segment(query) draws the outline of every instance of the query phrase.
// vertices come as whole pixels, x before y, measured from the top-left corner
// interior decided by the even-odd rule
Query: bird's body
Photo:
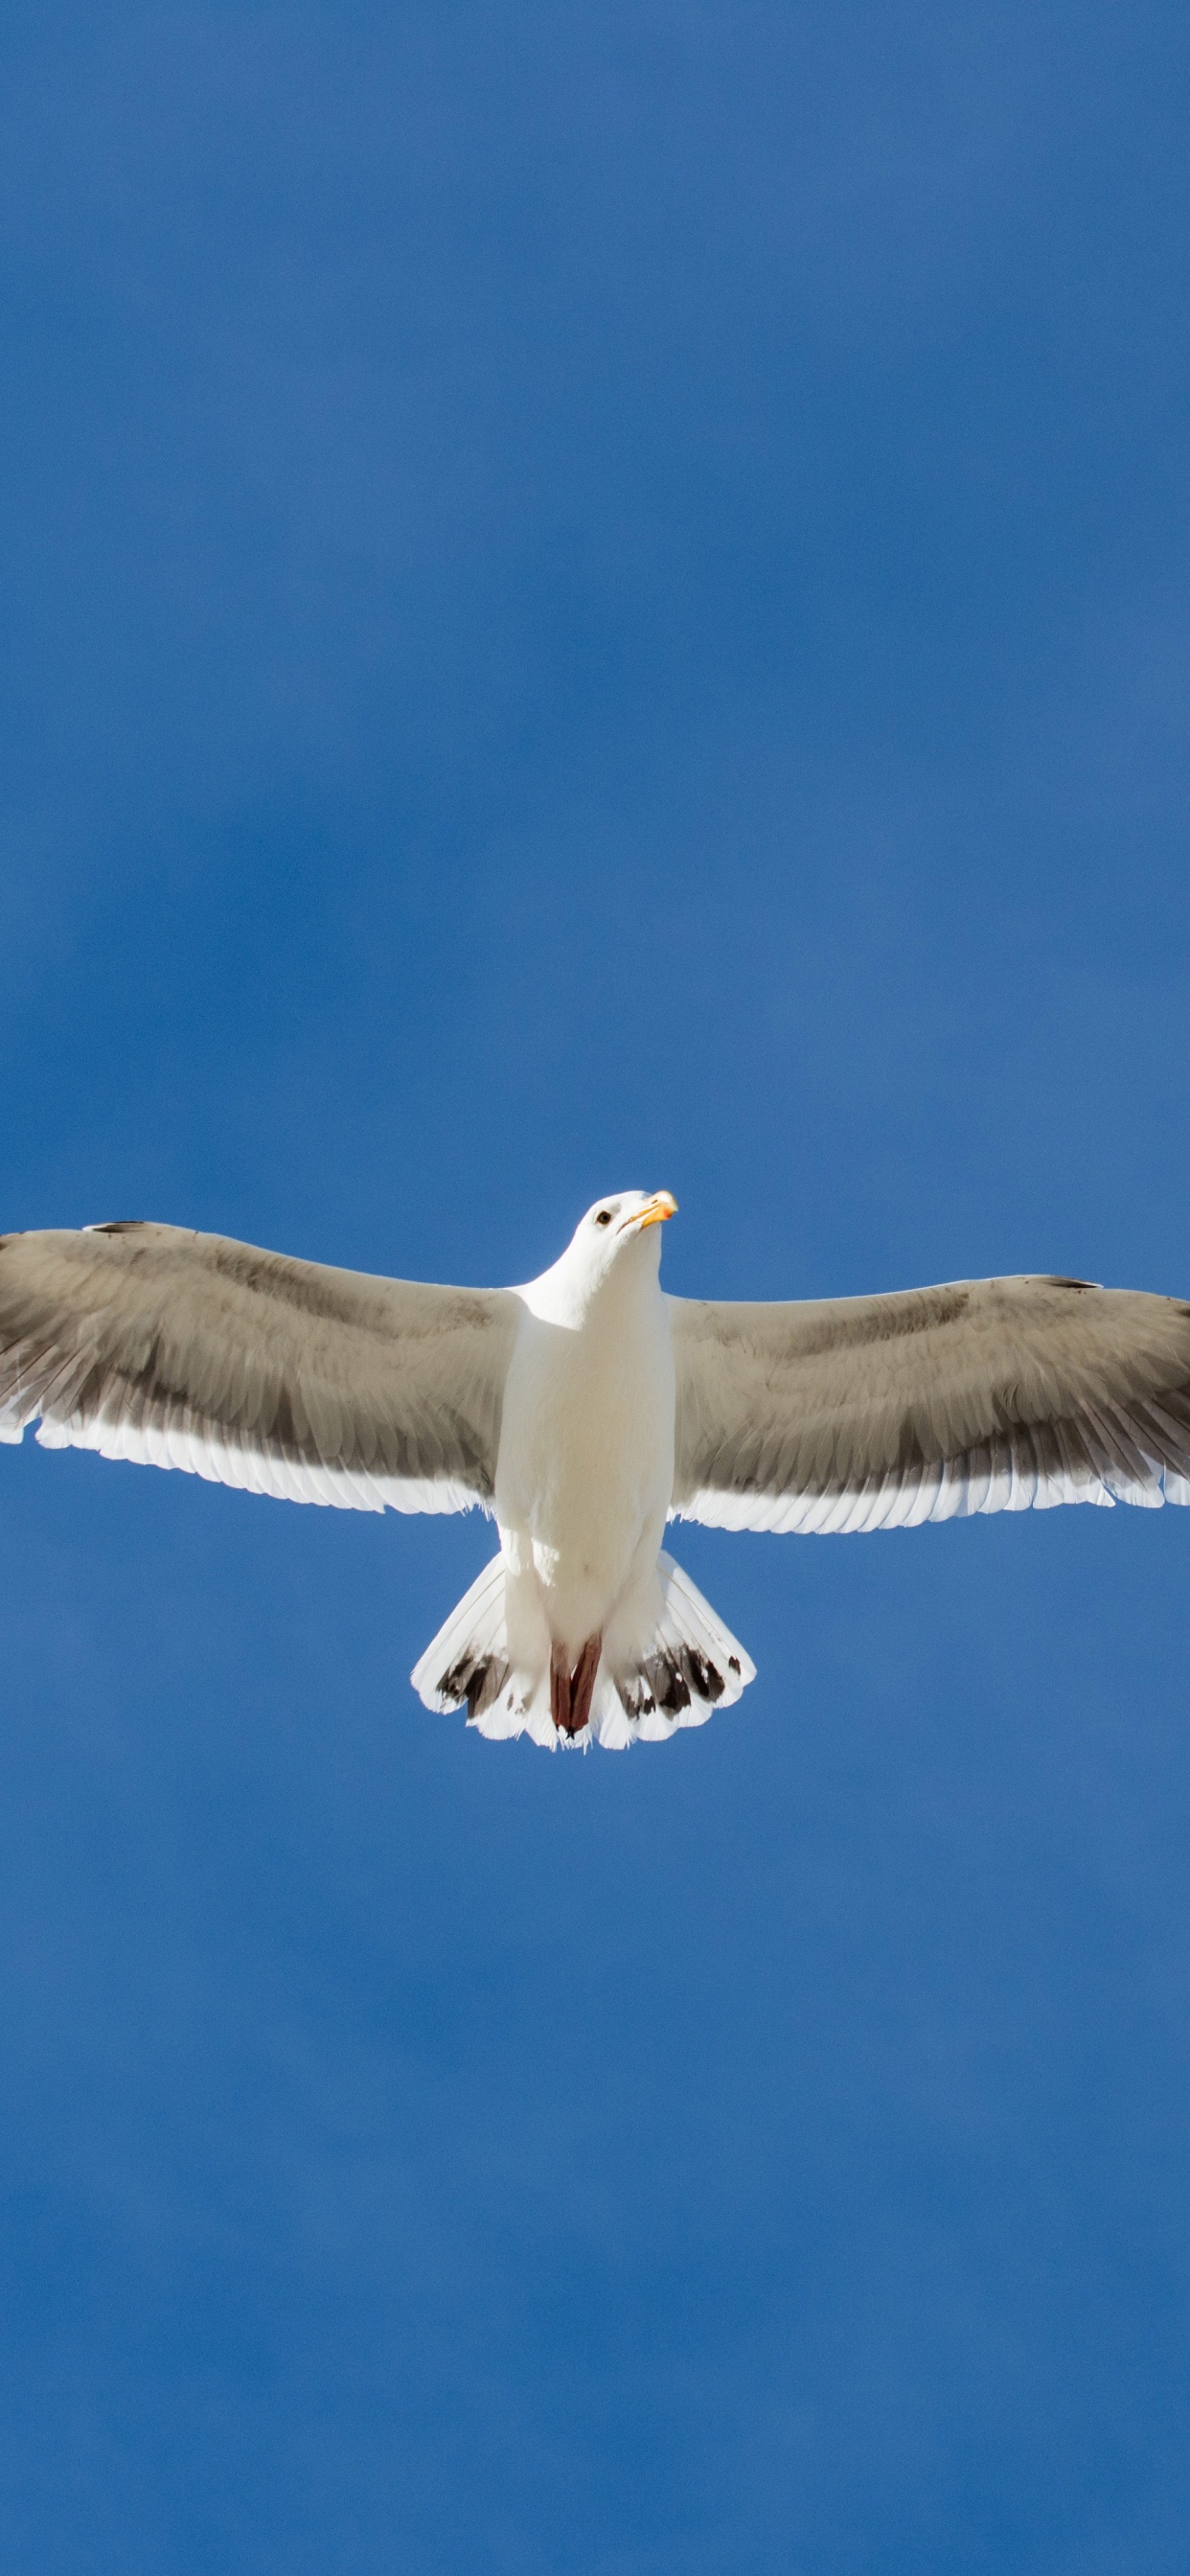
[[[736,1699],[754,1673],[746,1653],[659,1545],[668,1517],[739,1529],[857,1532],[1033,1504],[1190,1501],[1190,1307],[1178,1300],[1043,1277],[968,1282],[883,1296],[780,1305],[728,1305],[663,1296],[659,1280],[660,1222],[675,1211],[667,1193],[626,1192],[594,1205],[559,1260],[535,1281],[506,1291],[441,1288],[338,1271],[163,1225],[124,1225],[0,1238],[0,1438],[18,1439],[31,1420],[43,1445],[79,1445],[291,1498],[365,1509],[488,1510],[499,1525],[500,1549],[425,1653],[412,1679],[429,1706],[460,1707],[485,1735],[613,1746],[666,1737]]]
[[[659,1284],[658,1234],[648,1227],[603,1274],[591,1276],[565,1258],[519,1292],[523,1307],[505,1387],[494,1502],[504,1558],[515,1580],[535,1587],[550,1639],[576,1663],[587,1641],[602,1634],[616,1609],[653,1575],[672,1492],[674,1461],[674,1369],[669,1318]]]
[[[659,1285],[659,1222],[673,1210],[666,1193],[618,1198],[603,1230],[595,1210],[557,1264],[514,1292],[519,1311],[504,1389],[493,1498],[502,1553],[434,1641],[414,1672],[415,1686],[436,1706],[466,1696],[473,1721],[491,1735],[528,1731],[547,1744],[588,1738],[618,1744],[659,1714],[665,1729],[744,1687],[746,1657],[659,1549],[674,1485],[675,1378],[670,1312]]]

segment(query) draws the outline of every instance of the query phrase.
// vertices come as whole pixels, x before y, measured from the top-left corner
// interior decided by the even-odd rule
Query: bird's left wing
[[[503,1392],[520,1307],[513,1294],[409,1283],[294,1260],[225,1238],[157,1224],[131,1224],[0,1237],[0,1439],[17,1442],[27,1424],[40,1418],[39,1442],[197,1472],[208,1479],[292,1499],[364,1509],[442,1512],[491,1504]]]
[[[853,1532],[1064,1502],[1190,1503],[1190,1306],[1174,1299],[1050,1277],[960,1282],[906,1293],[817,1302],[749,1305],[669,1299],[677,1382],[675,1515],[718,1526],[793,1532]]]

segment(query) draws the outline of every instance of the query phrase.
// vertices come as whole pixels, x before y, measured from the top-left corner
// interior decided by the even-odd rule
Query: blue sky
[[[152,1215],[380,1271],[481,1281],[531,1276],[605,1188],[672,1187],[666,1282],[710,1295],[823,1295],[1026,1267],[1187,1290],[1187,18],[1176,5],[755,5],[85,8],[11,0],[0,45],[3,1012],[0,1017],[4,1226]],[[488,1526],[307,1512],[30,1445],[0,1459],[0,2408],[0,2558],[20,2576],[1138,2576],[1185,2567],[1190,2379],[1190,1741],[1185,1642],[1190,1534],[1181,1514],[1064,1512],[834,1544],[680,1531],[676,1550],[760,1666],[740,1708],[669,1748],[580,1761],[487,1745],[413,1701],[407,1671],[492,1546]]]

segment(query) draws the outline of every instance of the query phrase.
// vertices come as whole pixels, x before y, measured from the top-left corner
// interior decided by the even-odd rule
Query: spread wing
[[[39,1442],[186,1470],[252,1491],[349,1508],[451,1511],[491,1502],[504,1384],[519,1308],[512,1294],[401,1282],[290,1259],[224,1238],[155,1223],[0,1237],[0,1438],[14,1442],[40,1416]]]
[[[728,1304],[670,1299],[677,1384],[675,1515],[725,1527],[798,1532],[854,1532],[1062,1502],[1190,1503],[1190,1306],[1174,1299],[1050,1278],[1006,1278],[854,1299],[784,1304]]]

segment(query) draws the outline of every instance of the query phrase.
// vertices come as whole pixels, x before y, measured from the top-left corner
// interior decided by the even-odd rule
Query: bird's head
[[[569,1267],[582,1273],[593,1289],[623,1264],[630,1263],[635,1268],[643,1259],[654,1273],[659,1265],[660,1245],[659,1225],[677,1212],[677,1203],[668,1191],[653,1192],[629,1191],[611,1194],[595,1202],[582,1218],[564,1257]]]
[[[602,1197],[587,1211],[562,1255],[547,1271],[520,1291],[536,1316],[569,1329],[580,1329],[594,1305],[605,1310],[605,1292],[622,1289],[631,1295],[634,1282],[642,1286],[656,1281],[660,1255],[659,1224],[677,1212],[675,1199],[667,1192],[626,1191]],[[610,1307],[617,1305],[618,1295],[611,1296]]]

